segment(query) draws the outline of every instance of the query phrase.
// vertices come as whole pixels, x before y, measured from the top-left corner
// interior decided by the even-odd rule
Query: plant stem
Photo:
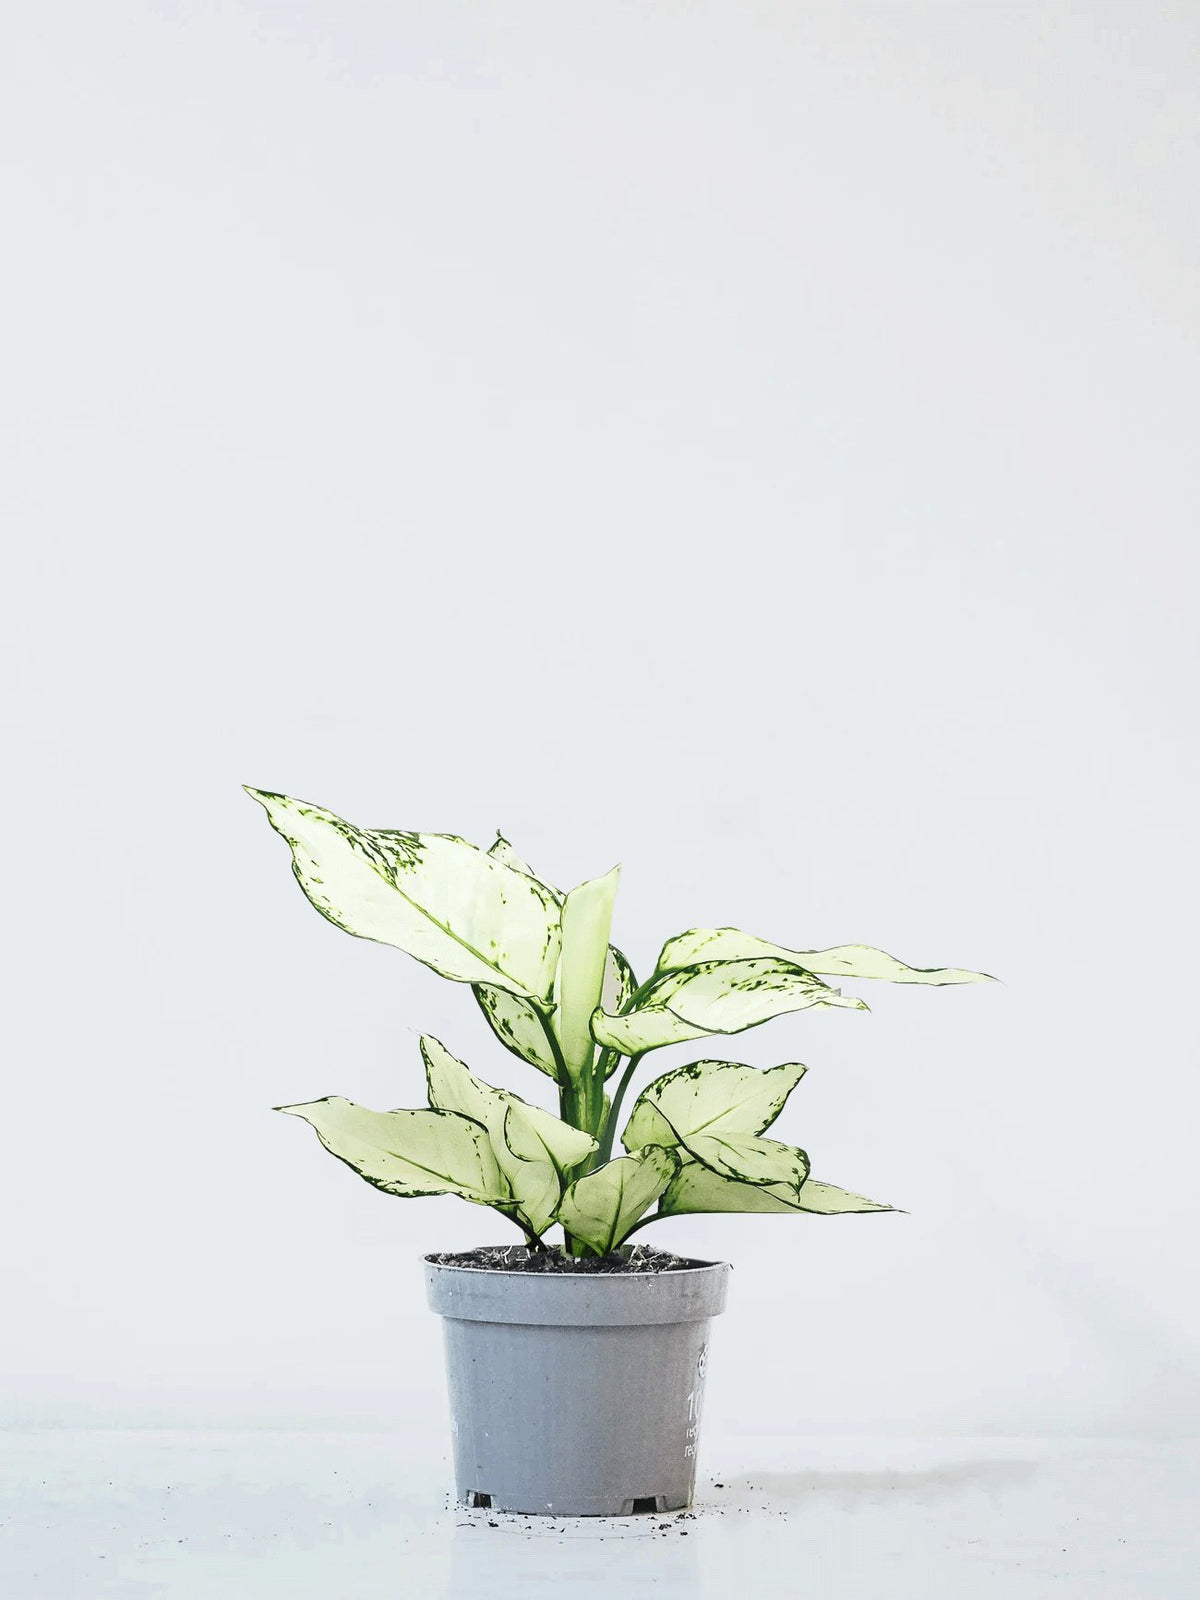
[[[538,1007],[537,1013],[555,1064],[559,1091],[560,1115],[562,1120],[582,1131],[589,1132],[587,1098],[580,1095],[579,1085],[571,1076],[549,1014]]]
[[[534,1252],[543,1252],[547,1249],[544,1241],[514,1210],[504,1206],[496,1206],[498,1211],[520,1229],[527,1241],[529,1249]]]
[[[582,1130],[584,1120],[581,1112],[578,1088],[574,1081],[568,1080],[559,1084],[559,1096],[560,1118],[574,1128]]]
[[[615,1135],[618,1115],[629,1083],[642,1058],[643,1053],[632,1056],[627,1063],[610,1106],[604,1129],[600,1139],[600,1147],[594,1158],[594,1166],[601,1166],[610,1159]]]
[[[558,1072],[560,1115],[564,1122],[597,1138],[598,1150],[574,1172],[583,1175],[610,1160],[616,1128],[616,1120],[631,1077],[645,1052],[632,1056],[625,1069],[607,1115],[603,1115],[604,1085],[610,1070],[621,1058],[621,1052],[604,1046],[581,1083],[571,1078],[549,1014],[539,1008],[538,1015]],[[582,1241],[575,1237],[563,1226],[564,1247],[567,1254],[576,1259],[594,1252]],[[650,988],[658,973],[632,994],[621,1009],[623,1014],[632,1009]]]
[[[607,1080],[621,1058],[621,1052],[609,1047],[603,1047],[595,1064],[595,1072],[601,1083]]]
[[[542,1028],[550,1048],[560,1084],[565,1083],[569,1078],[566,1062],[558,1039],[548,1013],[538,1007],[537,1012]]]
[[[663,1219],[660,1212],[656,1211],[643,1217],[626,1232],[622,1240],[622,1245],[636,1232],[655,1221]]]

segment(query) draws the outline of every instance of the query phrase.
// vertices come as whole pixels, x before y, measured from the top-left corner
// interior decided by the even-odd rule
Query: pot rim
[[[647,1281],[677,1278],[690,1274],[700,1274],[713,1271],[732,1270],[732,1263],[725,1261],[712,1261],[695,1258],[681,1258],[682,1265],[657,1271],[555,1272],[541,1273],[490,1265],[453,1262],[438,1259],[442,1252],[430,1252],[420,1257],[426,1265],[440,1270],[519,1279],[523,1281],[578,1283],[582,1281],[599,1284],[611,1280],[625,1282],[630,1280]]]
[[[730,1266],[724,1262],[709,1262],[657,1272],[541,1272],[445,1263],[428,1254],[423,1262],[428,1304],[438,1314],[472,1321],[551,1326],[614,1326],[706,1320],[724,1309]]]

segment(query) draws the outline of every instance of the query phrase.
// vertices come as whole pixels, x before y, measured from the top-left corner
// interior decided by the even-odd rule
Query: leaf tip
[[[243,791],[252,799],[261,805],[266,812],[273,825],[277,808],[286,807],[287,802],[286,797],[276,792],[263,790],[252,785],[242,784]]]
[[[294,1115],[311,1122],[308,1112],[315,1107],[327,1106],[343,1098],[335,1095],[326,1095],[312,1101],[275,1106],[270,1109],[286,1114]]]

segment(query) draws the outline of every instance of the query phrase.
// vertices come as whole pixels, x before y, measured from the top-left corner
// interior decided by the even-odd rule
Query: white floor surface
[[[708,1441],[693,1513],[624,1520],[527,1519],[458,1509],[450,1499],[447,1455],[438,1440],[379,1434],[46,1431],[0,1434],[0,1596],[7,1600],[522,1600],[632,1596],[710,1600],[925,1600],[1198,1600],[1200,1592],[1200,1443],[996,1438],[886,1439],[720,1438]]]

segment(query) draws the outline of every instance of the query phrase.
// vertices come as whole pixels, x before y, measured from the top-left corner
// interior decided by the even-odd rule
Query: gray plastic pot
[[[457,1496],[462,1503],[525,1513],[614,1516],[685,1508],[691,1504],[711,1318],[725,1308],[728,1263],[700,1263],[661,1273],[542,1274],[447,1264],[427,1256],[425,1266],[429,1304],[444,1320]]]

